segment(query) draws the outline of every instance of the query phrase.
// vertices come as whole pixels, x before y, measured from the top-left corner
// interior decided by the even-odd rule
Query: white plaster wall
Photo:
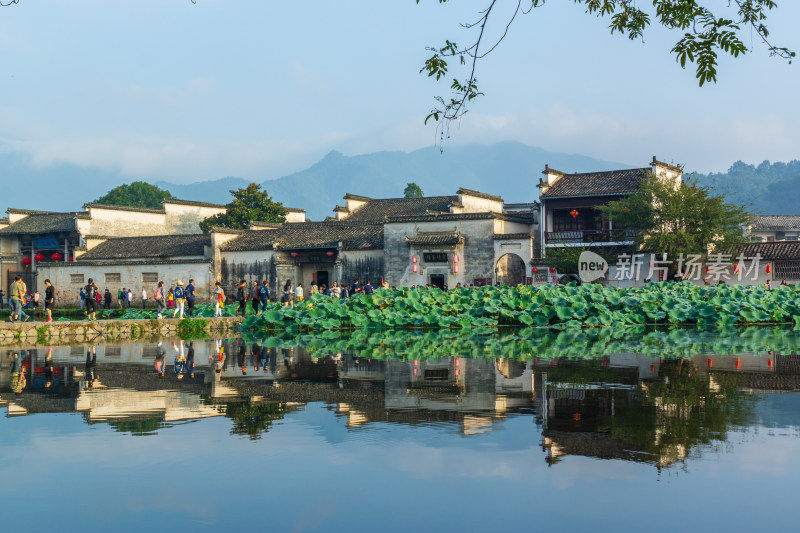
[[[500,234],[509,233],[520,233],[533,231],[533,227],[532,225],[519,222],[496,219],[494,221],[494,233]]]
[[[166,229],[165,234],[190,234],[201,233],[199,223],[206,218],[225,212],[225,208],[184,205],[180,204],[171,204],[165,202],[164,206],[166,215],[165,220]]]
[[[141,304],[141,291],[143,287],[147,289],[149,298],[149,305],[155,305],[151,295],[158,283],[142,283],[142,273],[158,272],[160,282],[164,281],[166,287],[173,287],[179,279],[187,286],[190,278],[195,279],[198,302],[206,302],[210,299],[211,275],[208,271],[211,263],[158,264],[152,265],[82,265],[78,263],[39,264],[38,289],[44,295],[44,279],[50,279],[55,289],[56,305],[78,305],[80,288],[86,284],[91,277],[103,293],[107,287],[113,294],[112,304],[117,305],[117,291],[123,288],[131,288],[134,292],[134,303]],[[120,273],[121,282],[108,287],[104,281],[106,273]],[[70,274],[84,274],[83,283],[72,283]]]
[[[88,229],[84,234],[114,237],[161,235],[168,234],[165,214],[105,209],[92,207],[90,209],[91,218]]]
[[[463,209],[461,212],[471,213],[480,212],[502,212],[502,202],[494,200],[472,196],[465,194],[459,194],[459,202],[463,205]]]
[[[306,212],[292,211],[287,211],[285,218],[285,222],[292,223],[305,222],[306,216]]]

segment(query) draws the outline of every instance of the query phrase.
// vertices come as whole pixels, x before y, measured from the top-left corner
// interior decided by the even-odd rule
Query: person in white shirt
[[[295,293],[296,299],[298,302],[303,300],[303,296],[304,294],[303,290],[302,285],[301,283],[298,283],[297,288],[296,286]]]
[[[146,307],[147,295],[147,291],[143,287],[141,296],[142,302],[142,309],[145,309]]]

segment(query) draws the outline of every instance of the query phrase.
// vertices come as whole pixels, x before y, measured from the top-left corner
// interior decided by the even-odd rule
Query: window
[[[773,242],[775,241],[775,237],[773,236],[767,236],[766,238],[767,242]]]
[[[80,356],[84,354],[85,348],[84,346],[71,346],[70,349],[70,355],[73,356]]]
[[[763,238],[760,236],[752,236],[751,238],[751,242],[763,242]]]
[[[121,346],[117,345],[105,345],[104,348],[104,357],[121,357]]]
[[[143,272],[142,275],[142,282],[147,283],[156,283],[159,281],[158,278],[158,273],[156,272]]]
[[[73,284],[84,284],[84,274],[70,274],[70,283]]]
[[[796,236],[788,236],[784,239],[787,241],[797,241],[798,239],[798,237]]]
[[[776,261],[774,264],[774,279],[777,280],[787,279],[785,280],[800,280],[800,261]]]
[[[120,283],[121,281],[121,274],[119,273],[105,273],[104,278],[106,284],[116,283]]]

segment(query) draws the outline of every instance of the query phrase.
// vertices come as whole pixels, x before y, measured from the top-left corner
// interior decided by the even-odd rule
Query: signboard
[[[448,263],[449,261],[448,254],[439,252],[427,252],[423,254],[423,258],[426,263]]]
[[[57,240],[53,238],[45,238],[43,239],[33,239],[33,244],[34,248],[41,249],[59,249],[60,246]]]

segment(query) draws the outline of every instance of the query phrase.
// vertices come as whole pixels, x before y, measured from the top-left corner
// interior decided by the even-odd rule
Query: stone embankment
[[[0,323],[0,348],[18,348],[22,349],[45,345],[50,346],[94,343],[98,344],[137,341],[163,337],[174,338],[180,335],[179,326],[182,321],[178,319],[142,319],[138,320],[57,321],[46,323],[42,322]],[[206,318],[190,320],[183,326],[196,332],[195,328],[202,328],[209,336],[237,334],[241,318],[225,318]]]

